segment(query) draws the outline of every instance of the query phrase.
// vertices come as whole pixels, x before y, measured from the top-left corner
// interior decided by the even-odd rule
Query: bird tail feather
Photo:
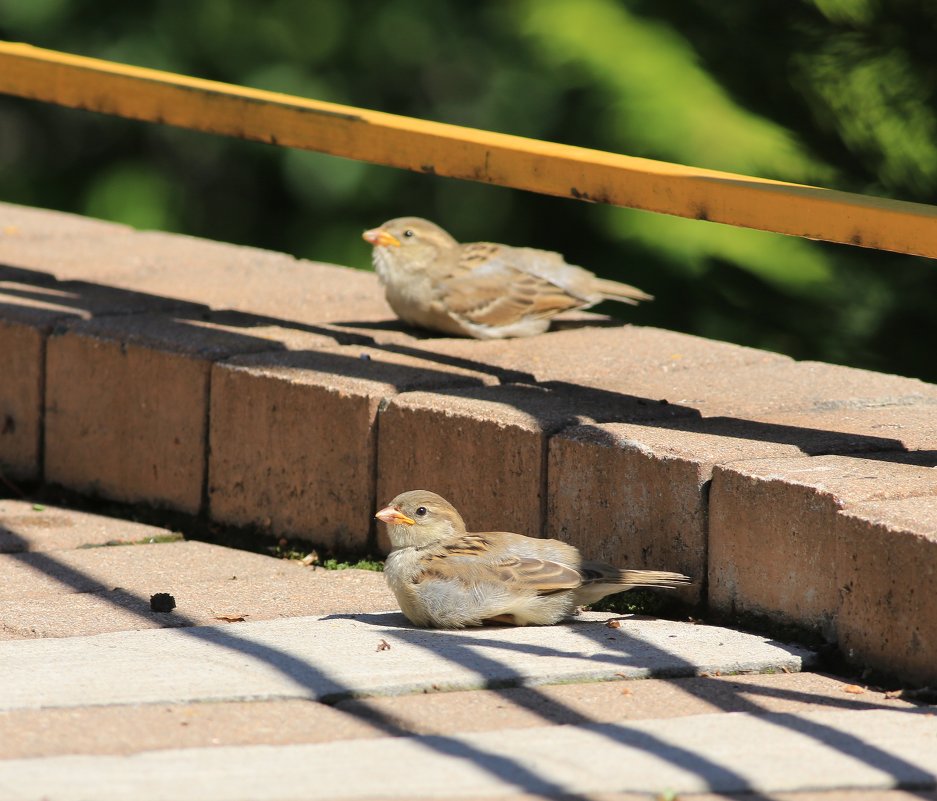
[[[640,301],[652,301],[654,297],[636,287],[622,283],[606,279],[595,278],[593,286],[601,295],[607,299],[623,302],[632,305],[636,305]]]
[[[613,577],[610,583],[640,587],[674,587],[691,583],[691,578],[683,574],[665,571],[637,570],[619,570],[617,577]]]

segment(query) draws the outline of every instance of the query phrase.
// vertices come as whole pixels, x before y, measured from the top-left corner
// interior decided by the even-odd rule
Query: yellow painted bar
[[[285,146],[306,149],[426,173],[490,183],[552,195],[639,209],[816,239],[937,258],[937,207],[731,174],[438,123],[247,88],[37,48],[23,44],[0,42],[0,92],[65,106]]]

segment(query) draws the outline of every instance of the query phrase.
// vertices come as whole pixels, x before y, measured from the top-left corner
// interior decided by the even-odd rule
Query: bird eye
[[[421,517],[425,516],[427,514],[427,510],[425,506],[421,506],[416,509],[416,516]]]
[[[412,230],[408,229],[403,232],[403,236],[406,238],[410,238],[414,236],[414,232]]]

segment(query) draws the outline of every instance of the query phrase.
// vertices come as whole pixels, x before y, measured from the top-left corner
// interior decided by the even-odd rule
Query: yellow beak
[[[387,506],[376,513],[375,517],[383,522],[390,524],[394,524],[413,525],[416,521],[404,514],[398,509],[392,506]]]
[[[362,235],[362,239],[375,246],[390,246],[399,247],[401,243],[397,238],[382,228],[366,230]]]

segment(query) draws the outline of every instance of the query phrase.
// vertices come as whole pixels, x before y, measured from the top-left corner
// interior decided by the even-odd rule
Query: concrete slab
[[[206,801],[226,799],[393,798],[472,798],[527,792],[543,797],[604,792],[684,793],[766,793],[848,788],[885,790],[900,787],[933,789],[937,775],[937,717],[926,712],[876,710],[815,713],[798,717],[787,715],[704,715],[667,720],[551,727],[437,737],[398,737],[308,745],[178,749],[125,756],[75,756],[0,761],[0,798],[95,799],[176,799]],[[298,770],[296,766],[314,766],[314,771]]]
[[[546,628],[503,628],[454,632],[412,629],[399,612],[379,614],[333,615],[241,623],[235,626],[124,632],[63,639],[17,640],[0,643],[0,662],[6,666],[0,693],[0,709],[282,698],[338,699],[358,695],[379,695],[563,682],[773,670],[798,670],[813,658],[809,651],[729,629],[653,619],[626,618],[618,629],[604,626],[610,615],[589,613],[568,624]]]

